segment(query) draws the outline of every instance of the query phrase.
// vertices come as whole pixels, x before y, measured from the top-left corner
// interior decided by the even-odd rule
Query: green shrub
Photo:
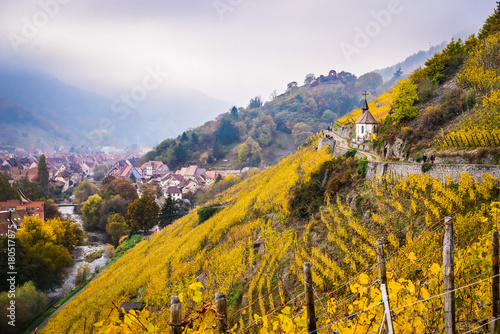
[[[476,103],[476,91],[473,89],[467,93],[465,101],[467,106],[468,110],[472,110]]]
[[[359,176],[364,177],[365,177],[367,172],[368,166],[368,162],[366,158],[366,157],[362,159],[358,162],[358,167],[357,171]]]
[[[197,210],[197,211],[199,218],[199,224],[200,224],[212,217],[214,215],[222,209],[220,206],[216,205],[210,205],[212,206],[203,207]]]
[[[79,285],[86,281],[90,276],[90,266],[86,263],[78,267],[76,277],[76,285]]]
[[[424,153],[424,151],[420,151],[416,152],[413,156],[413,160],[418,163],[420,163],[422,161]]]
[[[360,202],[364,199],[363,198],[361,195],[357,194],[355,199],[356,203],[357,204],[362,203]]]
[[[417,92],[418,98],[421,103],[428,101],[435,97],[437,95],[437,91],[438,85],[434,82],[427,78],[425,78],[420,82],[418,83]]]
[[[357,150],[355,149],[350,149],[345,153],[345,157],[348,158],[354,158],[356,156]]]
[[[99,258],[102,257],[103,251],[104,250],[99,250],[90,254],[86,255],[86,261],[90,263]]]
[[[425,173],[431,169],[434,165],[434,164],[430,162],[426,162],[422,164],[422,172]]]

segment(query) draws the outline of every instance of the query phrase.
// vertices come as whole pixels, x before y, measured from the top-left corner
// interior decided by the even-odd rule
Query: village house
[[[35,216],[39,218],[44,219],[44,201],[28,202],[24,202],[20,200],[9,200],[5,202],[0,202],[0,211],[15,211],[21,215]]]
[[[174,186],[171,186],[167,188],[164,193],[164,197],[167,198],[169,195],[172,199],[177,200],[182,200],[182,191],[178,188]]]
[[[132,175],[134,176],[136,180],[138,180],[142,177],[140,173],[134,166],[130,165],[129,165],[122,170],[120,175],[118,175],[118,177],[127,179],[128,178]]]
[[[167,165],[160,161],[148,161],[139,167],[139,171],[140,171],[144,178],[154,178],[161,177],[165,175],[170,171]]]

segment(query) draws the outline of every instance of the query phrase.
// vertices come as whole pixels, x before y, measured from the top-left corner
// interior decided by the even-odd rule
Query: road
[[[347,150],[350,149],[350,148],[347,141],[348,139],[342,137],[335,133],[335,132],[327,130],[323,130],[323,133],[332,137],[336,142],[336,146]],[[379,157],[375,153],[357,149],[357,152],[366,156],[369,162],[370,161],[374,161],[372,162],[381,161]]]

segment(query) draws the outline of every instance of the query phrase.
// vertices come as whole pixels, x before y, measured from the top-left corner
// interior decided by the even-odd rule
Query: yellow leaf
[[[195,301],[197,303],[202,301],[202,292],[200,291],[195,291],[195,293],[193,297],[193,301]]]
[[[369,276],[365,274],[361,274],[363,275],[360,275],[359,280],[362,285],[367,285],[369,282]]]
[[[203,286],[200,282],[196,282],[191,284],[188,286],[189,289],[194,290],[202,289],[203,287]]]
[[[427,299],[431,296],[430,295],[428,291],[424,286],[423,288],[421,288],[422,297],[423,299]]]
[[[408,281],[408,284],[407,288],[411,295],[413,295],[415,292],[415,288],[414,284],[410,281]]]
[[[179,299],[182,304],[184,300],[184,293],[180,293],[178,296]]]
[[[429,268],[431,269],[429,269],[432,274],[435,274],[441,270],[441,268],[439,264],[435,263]]]
[[[416,261],[417,259],[416,255],[413,253],[415,252],[411,252],[408,254],[408,258],[413,261]]]

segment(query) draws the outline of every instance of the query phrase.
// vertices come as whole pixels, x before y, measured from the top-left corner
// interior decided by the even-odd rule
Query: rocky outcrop
[[[400,138],[397,138],[393,144],[392,145],[387,142],[388,141],[384,142],[383,151],[382,150],[382,155],[384,159],[397,159],[401,161],[403,161],[407,159],[407,154],[406,149],[407,143]]]

